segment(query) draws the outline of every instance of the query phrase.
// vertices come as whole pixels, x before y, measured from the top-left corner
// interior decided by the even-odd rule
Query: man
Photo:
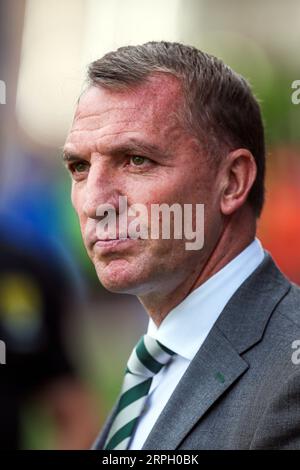
[[[194,48],[175,43],[151,42],[140,46],[120,48],[89,65],[89,85],[79,101],[72,127],[65,144],[64,158],[72,175],[72,201],[79,217],[84,243],[102,284],[111,291],[137,295],[149,315],[148,332],[133,351],[128,362],[121,395],[93,448],[100,449],[229,449],[300,448],[300,371],[293,358],[295,343],[300,337],[300,291],[283,276],[255,237],[257,220],[263,207],[265,155],[263,127],[259,107],[246,81],[217,59]],[[186,250],[186,238],[131,237],[120,229],[124,208],[120,206],[121,197],[126,197],[129,205],[138,203],[150,211],[154,204],[205,205],[204,246],[197,250]],[[103,230],[104,206],[116,211],[117,234]]]

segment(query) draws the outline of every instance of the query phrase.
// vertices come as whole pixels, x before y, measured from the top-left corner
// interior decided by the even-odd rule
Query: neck
[[[245,208],[241,214],[234,214],[228,222],[224,224],[223,230],[213,246],[206,255],[204,261],[198,265],[196,271],[192,271],[186,279],[180,284],[175,286],[171,292],[152,292],[146,295],[140,296],[139,299],[149,315],[158,327],[171,310],[179,304],[193,291],[200,286],[237,256],[254,240],[256,229],[256,221],[252,214],[251,210]]]

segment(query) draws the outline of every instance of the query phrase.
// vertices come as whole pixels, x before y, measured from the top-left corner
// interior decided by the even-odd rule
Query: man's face
[[[155,74],[144,84],[127,91],[113,91],[98,87],[89,88],[81,98],[65,146],[65,152],[72,175],[72,201],[79,217],[83,239],[88,253],[94,264],[101,283],[110,291],[131,293],[137,295],[168,293],[190,280],[195,279],[204,265],[220,234],[221,218],[219,206],[218,179],[216,170],[209,166],[192,136],[182,126],[175,114],[182,107],[183,99],[178,81],[173,77],[163,74]],[[113,204],[119,219],[119,196],[126,196],[128,206],[137,203],[143,204],[151,214],[151,204],[194,204],[205,204],[205,234],[204,249],[196,251],[188,251],[185,247],[186,240],[164,239],[133,239],[105,241],[97,229],[100,218],[96,215],[97,207],[103,204]]]

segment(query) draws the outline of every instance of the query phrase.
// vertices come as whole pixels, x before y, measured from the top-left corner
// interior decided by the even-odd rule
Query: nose
[[[84,197],[83,210],[84,213],[88,218],[101,220],[102,216],[96,215],[102,212],[98,210],[100,206],[109,204],[114,208],[117,213],[118,209],[118,201],[120,193],[117,183],[117,181],[114,169],[110,168],[103,162],[99,160],[91,165],[89,171],[84,191],[85,191]]]

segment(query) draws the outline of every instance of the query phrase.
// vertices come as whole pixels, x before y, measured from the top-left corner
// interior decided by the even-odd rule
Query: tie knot
[[[175,353],[166,347],[157,340],[146,334],[139,339],[139,341],[132,352],[127,364],[126,372],[147,377],[152,377],[160,371],[162,367],[167,364]]]

